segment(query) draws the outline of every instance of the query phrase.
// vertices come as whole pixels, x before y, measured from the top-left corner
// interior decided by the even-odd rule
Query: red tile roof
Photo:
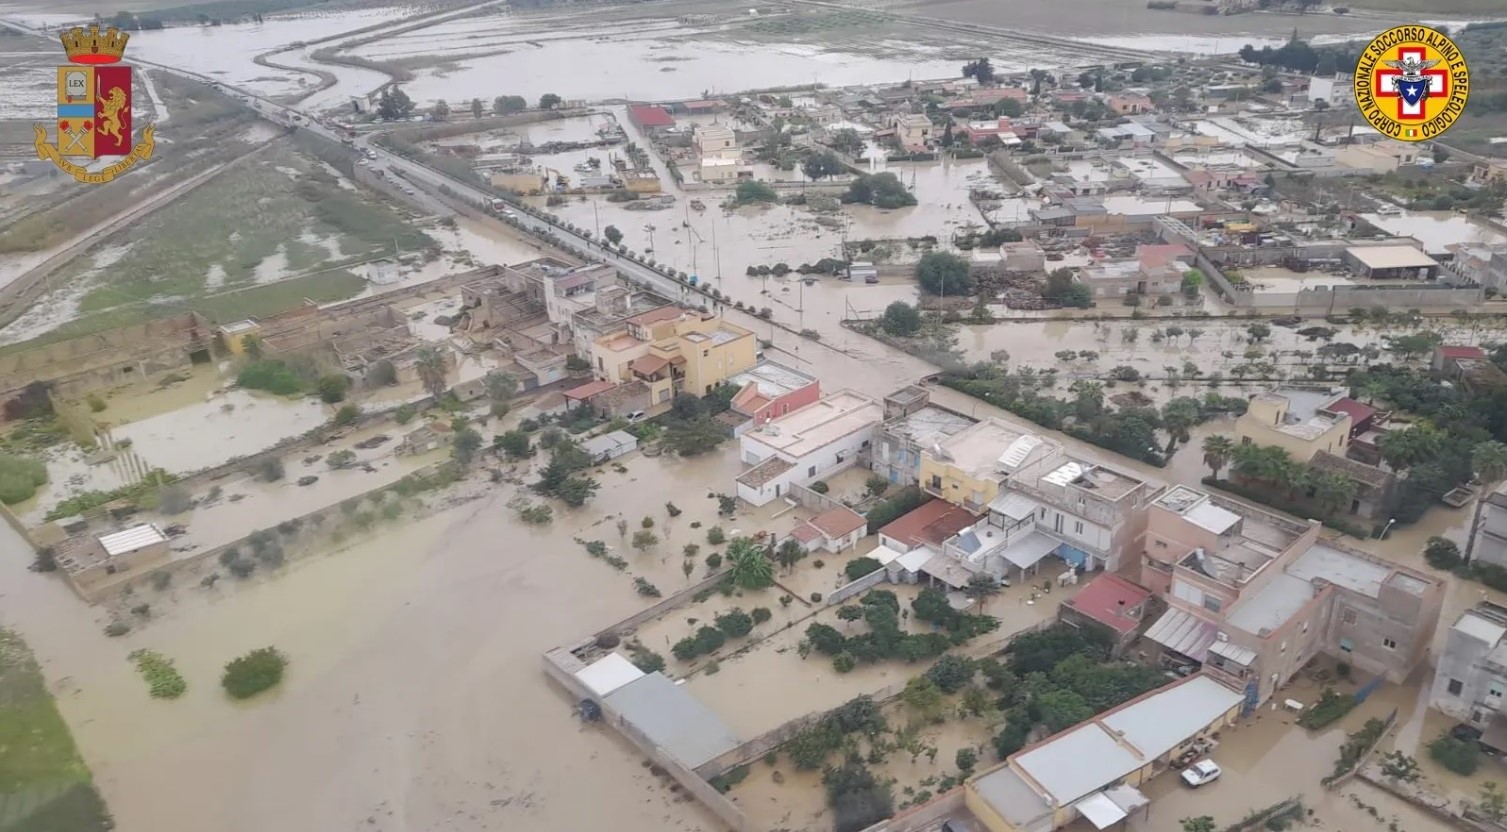
[[[1443,345],[1436,348],[1441,356],[1448,359],[1473,358],[1483,358],[1487,355],[1482,348],[1477,346],[1455,345]]]
[[[1151,595],[1150,591],[1116,574],[1104,573],[1096,577],[1083,587],[1068,603],[1075,610],[1121,633],[1133,632],[1140,620],[1123,613],[1145,602]]]
[[[585,400],[601,394],[613,389],[616,385],[612,382],[597,380],[563,392],[563,394],[567,400]]]
[[[1350,398],[1342,398],[1328,405],[1325,409],[1332,412],[1350,415],[1353,429],[1363,425],[1368,420],[1372,418],[1377,412],[1375,408]]]
[[[644,355],[632,361],[629,366],[630,371],[645,375],[652,375],[668,366],[670,362],[665,358],[654,355]]]
[[[807,522],[829,539],[839,539],[867,525],[864,517],[846,506],[839,506],[813,517]]]
[[[639,105],[631,105],[629,109],[631,118],[637,124],[644,127],[666,127],[674,124],[674,119],[665,108],[654,105],[641,104]]]
[[[1191,252],[1183,244],[1161,244],[1159,245],[1144,245],[1138,246],[1136,252],[1139,262],[1144,266],[1151,268],[1160,267],[1181,257],[1191,257]]]
[[[940,499],[934,499],[879,529],[881,534],[901,542],[910,547],[925,544],[937,546],[963,528],[977,522],[980,517]]]

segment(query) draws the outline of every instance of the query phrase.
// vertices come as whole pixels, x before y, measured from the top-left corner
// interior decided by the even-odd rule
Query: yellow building
[[[753,333],[716,317],[670,305],[628,318],[626,331],[602,336],[593,341],[591,360],[594,374],[601,380],[616,382],[642,381],[649,385],[651,405],[657,407],[670,401],[675,393],[683,391],[702,397],[732,376],[751,368],[756,362],[757,344]]]
[[[1348,413],[1331,407],[1345,395],[1320,391],[1291,389],[1281,389],[1258,395],[1252,399],[1246,412],[1236,420],[1235,433],[1241,443],[1281,447],[1296,461],[1306,463],[1320,450],[1342,457],[1346,455],[1352,422]]]
[[[1201,674],[1194,675],[1137,698],[1013,754],[1003,763],[965,782],[964,804],[990,832],[1053,832],[1084,816],[1096,829],[1110,828],[1150,801],[1139,789],[1152,777],[1168,769],[1173,760],[1237,719],[1243,695]]]
[[[254,321],[248,319],[219,327],[219,333],[223,344],[227,352],[233,356],[240,356],[246,354],[248,341],[254,340],[260,337],[260,326]]]
[[[1039,436],[1026,433],[997,418],[988,418],[921,450],[920,485],[927,492],[974,513],[981,513],[999,493],[1001,485],[1011,473],[1051,452],[1058,445]]]

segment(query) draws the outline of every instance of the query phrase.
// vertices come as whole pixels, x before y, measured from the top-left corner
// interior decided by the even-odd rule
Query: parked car
[[[642,410],[637,410],[627,414],[626,419],[629,423],[636,423],[643,420],[647,414]]]
[[[1196,788],[1218,779],[1222,774],[1222,770],[1212,759],[1203,759],[1189,766],[1181,772],[1182,779],[1190,786]]]

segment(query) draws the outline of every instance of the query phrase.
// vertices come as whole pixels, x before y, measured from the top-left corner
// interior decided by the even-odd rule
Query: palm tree
[[[1356,484],[1352,479],[1338,472],[1328,471],[1311,471],[1309,477],[1309,485],[1313,490],[1313,497],[1325,513],[1331,515],[1338,512],[1353,499],[1356,491]]]
[[[1220,472],[1230,461],[1236,450],[1233,440],[1229,436],[1219,435],[1210,435],[1202,442],[1203,462],[1210,467],[1214,478],[1218,479]]]
[[[441,349],[432,345],[426,345],[415,351],[415,368],[425,390],[437,400],[444,394],[448,387],[446,376],[447,372],[445,356]]]
[[[765,548],[748,538],[740,537],[731,540],[725,555],[725,561],[731,566],[731,577],[735,586],[745,589],[759,589],[773,585],[774,565],[767,555]]]
[[[1200,408],[1195,400],[1185,397],[1170,400],[1162,409],[1162,423],[1170,438],[1165,451],[1166,456],[1170,458],[1180,442],[1186,442],[1190,439],[1189,430],[1200,421]]]
[[[1484,484],[1488,485],[1498,482],[1507,477],[1507,445],[1494,441],[1483,441],[1473,447],[1471,458],[1473,468],[1478,479]]]
[[[969,598],[979,602],[979,609],[982,614],[986,600],[996,595],[1001,591],[1000,583],[993,577],[987,574],[976,574],[971,577],[962,591]]]

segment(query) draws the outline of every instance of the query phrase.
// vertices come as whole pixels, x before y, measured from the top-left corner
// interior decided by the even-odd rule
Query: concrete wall
[[[191,350],[208,346],[209,336],[207,323],[193,312],[86,335],[0,356],[0,398],[9,398],[28,384],[37,381],[52,382],[55,392],[67,398],[82,395],[91,390],[143,379],[159,373],[189,366]]]
[[[965,809],[965,791],[963,787],[957,787],[924,804],[904,811],[863,830],[861,832],[920,832],[949,818],[963,813]]]
[[[581,664],[571,653],[563,648],[557,648],[544,654],[543,661],[545,674],[561,685],[577,701],[588,699],[595,701],[602,709],[603,723],[612,727],[631,742],[646,756],[665,770],[705,807],[730,828],[739,832],[754,832],[755,828],[735,805],[700,776],[686,768],[670,755],[627,723],[605,698],[595,696],[574,674]]]
[[[652,606],[641,611],[598,632],[596,636],[611,634],[621,636],[639,625],[657,618],[691,601],[698,592],[715,587],[729,570],[730,567],[711,574],[703,580],[665,598]]]
[[[839,604],[888,580],[888,573],[886,569],[880,568],[871,573],[838,588],[828,595],[825,600],[828,605]]]

